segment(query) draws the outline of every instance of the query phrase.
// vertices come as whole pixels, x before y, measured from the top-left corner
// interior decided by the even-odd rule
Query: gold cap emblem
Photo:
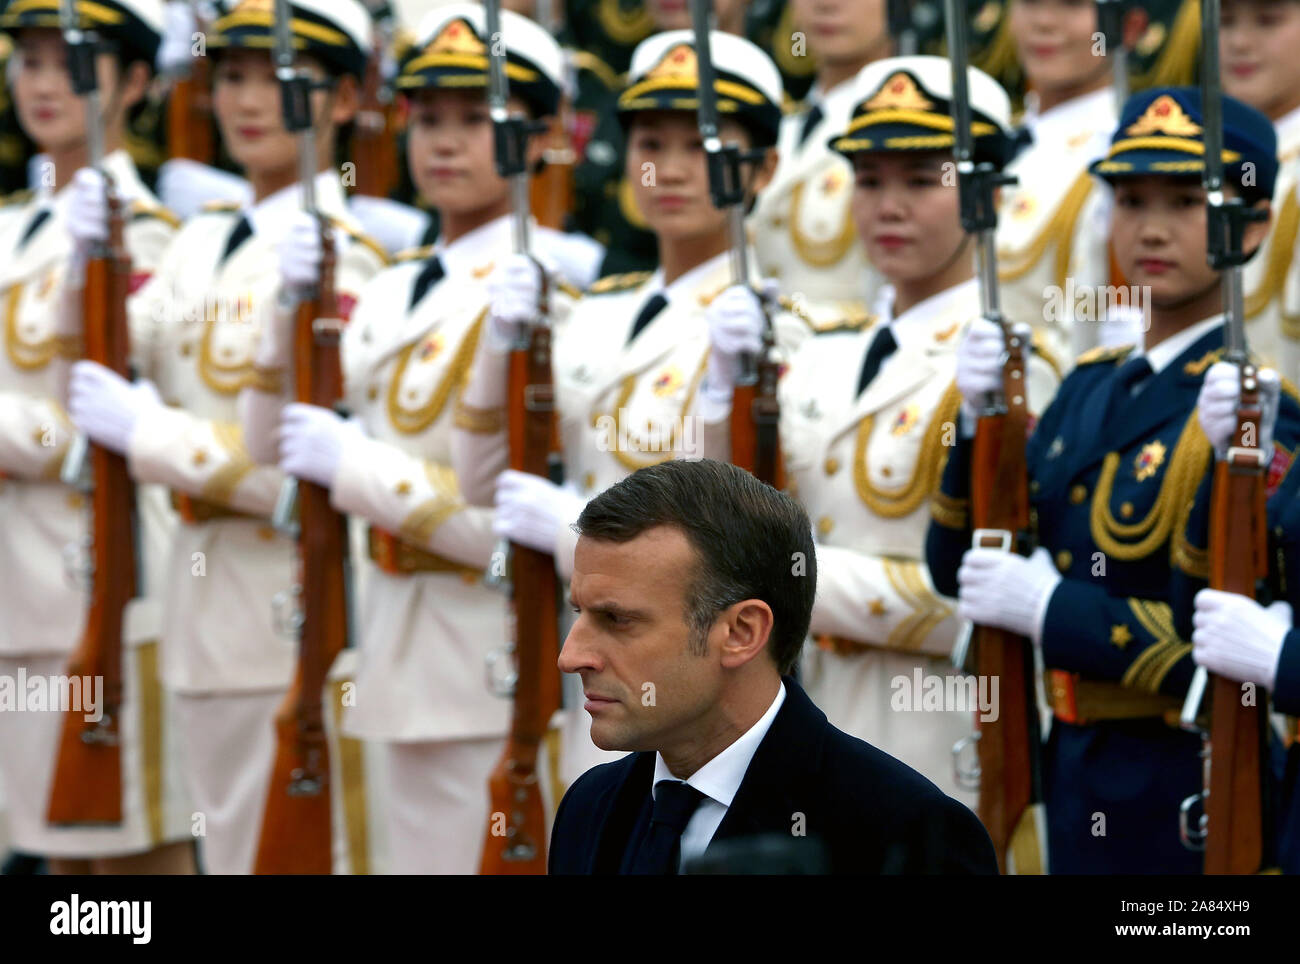
[[[484,54],[487,46],[480,40],[465,20],[455,19],[446,25],[426,49],[426,53]]]
[[[674,78],[695,81],[698,76],[698,64],[695,52],[690,46],[683,44],[670,49],[663,57],[646,75],[646,79]]]
[[[1127,128],[1126,133],[1132,136],[1159,134],[1181,137],[1190,137],[1199,135],[1203,129],[1191,119],[1170,95],[1161,95],[1152,103],[1138,120]]]
[[[931,110],[935,105],[922,94],[915,81],[910,75],[900,72],[889,77],[877,92],[862,105],[867,110],[898,109]]]

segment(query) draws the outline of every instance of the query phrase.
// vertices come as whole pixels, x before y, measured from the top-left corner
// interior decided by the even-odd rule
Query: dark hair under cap
[[[355,37],[337,21],[312,7],[290,3],[290,33],[294,49],[319,61],[331,76],[351,75],[360,79],[364,75],[366,64],[371,52],[360,45]],[[207,46],[215,51],[238,47],[271,51],[274,46],[274,12],[271,0],[242,0],[226,5],[225,11],[208,29]]]

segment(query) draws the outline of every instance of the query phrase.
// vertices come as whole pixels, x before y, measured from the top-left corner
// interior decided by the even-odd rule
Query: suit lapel
[[[618,874],[624,852],[630,841],[640,812],[651,793],[655,759],[654,752],[642,752],[635,755],[622,782],[612,790],[614,798],[603,822],[597,832],[597,842],[593,854],[590,872],[594,874]]]

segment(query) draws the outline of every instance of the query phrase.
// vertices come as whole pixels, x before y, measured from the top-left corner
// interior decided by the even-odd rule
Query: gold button
[[[367,392],[367,398],[372,401],[376,400],[379,394],[377,386],[371,385]]]
[[[179,348],[179,352],[182,357],[189,357],[192,352],[192,345],[187,342],[181,344]]]
[[[881,475],[887,478],[892,475],[892,469],[888,466],[881,466]]]
[[[1059,570],[1063,572],[1068,570],[1072,562],[1072,554],[1067,550],[1063,550],[1056,554],[1056,564]]]
[[[878,598],[869,603],[869,611],[872,616],[877,617],[883,616],[886,612],[886,608],[882,599]]]
[[[1134,507],[1131,502],[1123,502],[1120,508],[1121,515],[1125,518],[1131,517],[1134,511]]]
[[[835,474],[838,470],[840,463],[836,458],[832,457],[826,459],[825,466],[824,466],[826,475],[830,476]]]
[[[408,389],[405,394],[408,401],[415,401],[418,397],[418,391],[414,389]]]
[[[192,461],[195,466],[201,466],[205,464],[208,457],[205,451],[201,449],[195,451],[192,457]]]
[[[1083,503],[1087,498],[1087,488],[1083,485],[1076,485],[1071,488],[1070,495],[1070,499],[1071,503],[1077,505]]]
[[[824,536],[830,533],[834,524],[832,519],[828,516],[823,516],[818,519],[817,525],[819,533]]]
[[[404,496],[409,494],[412,490],[412,483],[406,480],[402,480],[397,483],[394,490],[396,494]]]
[[[584,477],[583,482],[585,489],[589,491],[594,488],[596,479],[593,472],[587,472]]]
[[[273,526],[267,525],[263,525],[258,527],[257,534],[262,541],[271,541],[275,539],[277,534]]]
[[[79,493],[71,493],[67,496],[66,503],[69,508],[76,510],[83,508],[85,504],[85,499],[83,495]]]
[[[1029,486],[1029,490],[1032,494],[1036,494],[1039,490],[1039,482],[1036,480],[1032,480]]]

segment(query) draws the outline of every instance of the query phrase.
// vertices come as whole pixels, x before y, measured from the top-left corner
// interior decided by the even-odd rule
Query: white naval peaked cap
[[[361,76],[372,52],[373,40],[372,18],[366,7],[358,0],[290,0],[291,38],[295,49],[308,53],[338,72]],[[209,29],[208,45],[217,49],[236,47],[272,49],[274,40],[274,0],[225,0],[221,14]]]
[[[755,44],[744,38],[714,30],[710,32],[710,48],[720,118],[731,116],[748,126],[759,144],[774,145],[781,116],[784,93],[780,72],[770,57]],[[654,35],[641,42],[634,51],[627,77],[627,85],[618,102],[620,116],[643,110],[698,110],[698,97],[682,97],[682,91],[698,92],[699,84],[694,32],[690,30],[672,30]]]
[[[399,89],[486,87],[490,64],[485,12],[481,4],[458,2],[441,6],[423,17],[415,30],[415,40],[402,65],[396,84]],[[558,43],[542,26],[521,15],[502,9],[500,13],[501,38],[506,56],[506,75],[510,93],[523,99],[541,116],[553,114],[557,110],[565,75],[564,56]]]
[[[163,6],[161,0],[77,0],[76,9],[83,26],[94,29],[100,37],[118,45],[126,57],[145,59],[152,68],[163,29]],[[9,0],[0,12],[0,30],[16,31],[25,27],[41,27],[60,28],[60,0]]]

